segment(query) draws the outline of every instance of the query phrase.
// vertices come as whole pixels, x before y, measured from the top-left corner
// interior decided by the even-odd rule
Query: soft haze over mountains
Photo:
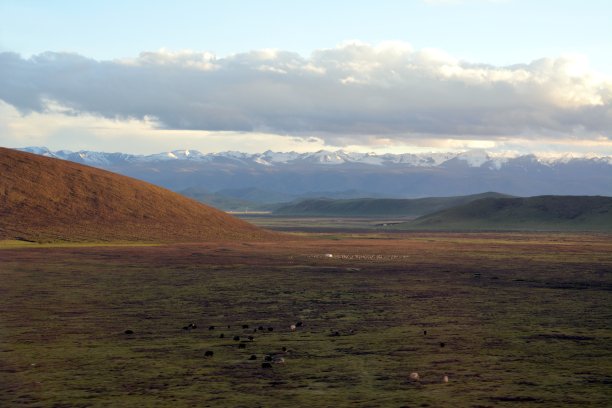
[[[211,192],[223,191],[237,198],[244,198],[247,191],[252,199],[260,191],[264,197],[276,197],[275,201],[285,201],[304,196],[363,197],[367,196],[410,197],[467,195],[491,191],[520,196],[549,194],[568,195],[612,195],[612,157],[607,156],[543,158],[534,155],[512,156],[493,155],[482,150],[458,153],[408,154],[368,154],[339,151],[320,151],[312,153],[278,153],[270,151],[258,154],[231,152],[205,154],[197,151],[179,150],[151,155],[135,155],[119,153],[53,151],[40,147],[29,147],[21,150],[99,167],[154,183],[178,191],[188,189]],[[265,202],[261,197],[255,202]]]

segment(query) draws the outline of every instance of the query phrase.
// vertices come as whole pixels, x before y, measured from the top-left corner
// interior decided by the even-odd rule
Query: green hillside
[[[414,199],[392,199],[370,198],[346,199],[308,199],[282,205],[274,211],[274,215],[309,216],[367,217],[386,216],[418,216],[438,211],[484,198],[491,197],[510,197],[499,193],[489,192],[480,194],[452,197],[433,197]]]
[[[612,197],[596,196],[538,196],[525,198],[486,198],[423,216],[409,222],[395,225],[394,228],[401,229],[473,230],[537,230],[612,231]]]

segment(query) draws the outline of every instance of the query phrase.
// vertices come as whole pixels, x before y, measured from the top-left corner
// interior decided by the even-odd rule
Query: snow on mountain
[[[54,157],[74,161],[95,166],[110,166],[115,164],[128,163],[167,161],[198,161],[209,162],[213,160],[228,159],[242,163],[246,165],[252,163],[269,167],[279,165],[283,166],[300,163],[306,163],[318,165],[330,165],[357,164],[379,166],[399,165],[414,167],[435,167],[449,163],[460,163],[473,168],[485,168],[493,170],[499,170],[510,163],[525,165],[529,163],[551,166],[578,162],[587,160],[606,165],[612,165],[612,157],[591,155],[581,156],[576,156],[569,154],[553,157],[538,157],[534,155],[505,155],[493,154],[481,149],[472,150],[458,153],[422,153],[384,154],[321,150],[313,153],[281,152],[274,152],[269,150],[263,153],[251,154],[235,151],[230,151],[204,154],[196,150],[177,150],[149,155],[136,155],[121,153],[110,153],[87,151],[72,152],[68,150],[52,151],[45,147],[25,147],[20,150],[50,157]]]

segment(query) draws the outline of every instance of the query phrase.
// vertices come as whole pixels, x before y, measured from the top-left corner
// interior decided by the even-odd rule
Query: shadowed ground
[[[533,234],[468,234],[422,233],[406,235],[320,236],[316,239],[284,242],[187,244],[147,247],[126,247],[6,248],[0,252],[0,406],[296,406],[509,406],[605,406],[611,404],[612,364],[612,239],[605,235]],[[285,363],[262,369],[265,354],[283,356]],[[407,375],[419,371],[421,382],[410,382]],[[298,321],[305,323],[293,333],[288,327]],[[237,334],[244,341],[245,349],[231,338]],[[197,323],[197,329],[182,330],[188,323]],[[214,351],[214,357],[205,358],[206,350]],[[444,375],[449,375],[449,384],[441,382]]]

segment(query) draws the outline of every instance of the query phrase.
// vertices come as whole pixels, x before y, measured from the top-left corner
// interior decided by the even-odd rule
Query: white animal
[[[290,326],[291,331],[295,331],[296,330],[296,326],[297,325],[293,324]]]
[[[328,253],[324,255],[326,258],[333,258],[333,254]]]
[[[449,378],[448,375],[444,375],[443,378],[443,383],[447,383],[449,382]]]
[[[418,381],[420,380],[420,376],[419,376],[418,372],[413,372],[411,373],[410,373],[409,377],[411,381]]]

